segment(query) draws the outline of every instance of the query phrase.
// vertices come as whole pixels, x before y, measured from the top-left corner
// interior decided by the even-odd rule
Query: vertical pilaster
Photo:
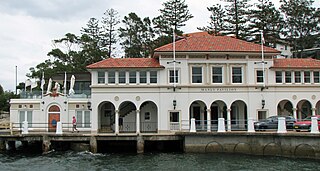
[[[312,109],[312,116],[315,116],[316,114],[316,108],[312,108],[311,111]]]
[[[292,108],[293,112],[293,116],[297,121],[298,117],[297,112],[297,108]]]
[[[207,132],[211,132],[211,109],[207,109]]]
[[[231,131],[231,109],[227,109],[227,130],[230,131]]]
[[[139,134],[140,134],[140,110],[136,110],[136,133]]]
[[[116,110],[115,113],[115,134],[119,134],[119,110]]]

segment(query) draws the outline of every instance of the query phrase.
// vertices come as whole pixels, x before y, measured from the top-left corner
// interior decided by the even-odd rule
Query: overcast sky
[[[1,23],[0,28],[0,67],[2,72],[0,75],[0,85],[6,90],[15,91],[16,74],[15,70],[17,65],[18,83],[23,82],[28,78],[24,75],[29,72],[29,68],[33,67],[49,58],[46,54],[53,48],[52,44],[52,40],[62,38],[68,32],[80,35],[80,29],[85,26],[90,17],[94,17],[100,20],[106,10],[112,8],[118,11],[121,19],[129,13],[134,11],[140,18],[147,17],[152,18],[160,14],[159,9],[163,8],[162,3],[167,0],[0,0],[0,19]],[[189,7],[190,12],[194,17],[186,23],[186,26],[182,29],[185,33],[199,31],[195,28],[198,26],[206,26],[209,20],[210,13],[205,8],[221,2],[218,0],[185,0]],[[320,7],[320,1],[316,0],[315,6]]]

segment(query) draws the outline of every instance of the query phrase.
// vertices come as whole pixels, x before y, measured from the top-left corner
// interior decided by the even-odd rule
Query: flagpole
[[[67,86],[66,81],[66,72],[65,72],[64,85],[64,95],[66,95],[66,84]]]
[[[264,53],[264,42],[263,31],[261,31],[261,49],[262,53],[261,51],[262,58],[260,59],[262,59],[262,63],[263,75],[263,88],[265,88],[265,68]]]
[[[173,56],[174,70],[174,84],[173,82],[174,89],[173,89],[175,92],[176,84],[176,64],[175,49],[175,31],[173,28]]]

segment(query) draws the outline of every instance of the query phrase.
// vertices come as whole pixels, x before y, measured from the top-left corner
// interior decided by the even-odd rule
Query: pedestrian
[[[77,128],[76,129],[76,124],[77,124],[75,116],[73,116],[72,124],[73,126],[72,133],[76,130],[78,132],[79,132]]]
[[[122,130],[123,128],[123,118],[121,117],[119,117],[119,130]]]

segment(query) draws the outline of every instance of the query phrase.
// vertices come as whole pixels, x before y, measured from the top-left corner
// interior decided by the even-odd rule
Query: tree
[[[283,33],[292,44],[293,46],[293,50],[298,50],[301,52],[299,57],[303,57],[301,55],[304,49],[312,47],[316,39],[318,33],[319,35],[319,25],[320,19],[319,21],[318,11],[312,5],[314,1],[310,0],[280,0],[281,4],[280,9],[285,15],[286,21],[285,19],[286,29]]]
[[[221,5],[217,4],[211,7],[207,7],[207,9],[210,13],[211,11],[209,26],[203,27],[198,27],[198,29],[203,31],[207,31],[212,34],[215,34],[222,33],[222,31],[226,30],[226,25],[224,24],[224,20],[226,16],[225,13],[225,12]]]
[[[4,91],[2,86],[0,84],[0,95],[3,95]]]
[[[135,58],[142,57],[146,57],[151,53],[149,49],[152,49],[152,41],[154,36],[152,28],[150,19],[147,17],[143,19],[143,20],[134,13],[129,13],[127,17],[126,15],[122,21],[122,22],[125,26],[119,28],[120,33],[120,37],[123,41],[120,43],[122,46],[125,52],[125,57],[130,57]]]
[[[108,53],[108,49],[103,47],[101,41],[101,29],[99,25],[99,21],[95,18],[90,18],[88,22],[85,27],[82,28],[81,33],[82,34],[80,40],[82,45],[82,49],[81,54],[84,57],[86,65],[94,63],[102,60],[105,59]]]
[[[185,25],[185,22],[192,18],[193,18],[192,14],[189,12],[187,3],[186,5],[184,0],[170,0],[164,3],[163,4],[164,8],[160,9],[161,15],[153,19],[155,24],[157,28],[159,28],[164,29],[161,31],[165,33],[168,35],[172,34],[172,30],[173,28],[176,34],[180,31],[178,29]]]
[[[118,13],[117,11],[111,8],[111,9],[106,10],[105,14],[104,12],[104,17],[102,17],[102,30],[103,28],[101,35],[102,47],[107,46],[108,48],[108,57],[111,57],[112,53],[112,50],[116,49],[112,46],[117,43],[117,32],[116,27],[120,22],[119,18]]]
[[[0,111],[5,111],[9,112],[10,108],[10,104],[9,103],[10,99],[18,98],[18,95],[15,95],[14,92],[8,91],[6,91],[1,94],[0,95]]]
[[[227,16],[227,18],[225,20],[226,24],[228,28],[226,32],[226,34],[234,34],[236,38],[241,39],[245,39],[247,38],[249,34],[247,31],[247,26],[249,22],[249,16],[248,18],[249,13],[248,9],[252,6],[247,3],[251,0],[223,0],[229,2],[229,5],[226,5],[225,8]]]
[[[284,24],[284,20],[279,10],[276,9],[273,3],[269,0],[257,0],[260,2],[256,5],[257,9],[250,10],[251,15],[250,13],[251,22],[248,29],[251,36],[252,34],[253,36],[251,40],[251,41],[258,42],[260,42],[261,39],[260,32],[263,31],[263,35],[265,40],[265,44],[270,46],[275,44],[279,42],[280,38],[281,31],[282,31],[284,27],[283,22]]]

